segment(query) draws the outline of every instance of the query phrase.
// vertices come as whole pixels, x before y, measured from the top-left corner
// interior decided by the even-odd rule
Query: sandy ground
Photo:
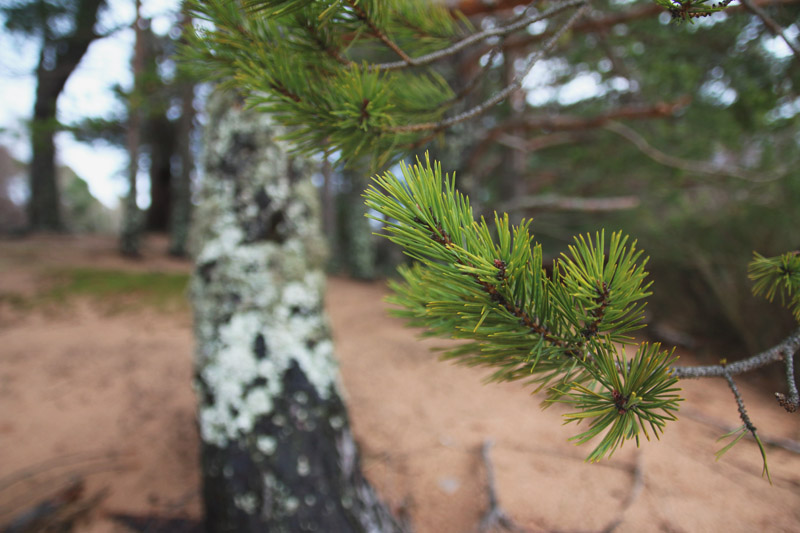
[[[725,432],[702,418],[737,427],[738,417],[731,393],[721,381],[684,382],[686,400],[680,422],[670,425],[660,442],[645,442],[640,449],[629,443],[610,460],[591,465],[582,462],[589,449],[566,442],[577,428],[561,425],[562,408],[539,409],[539,400],[520,384],[483,385],[487,370],[464,368],[437,361],[428,349],[442,342],[417,340],[414,332],[386,315],[383,284],[330,279],[327,300],[348,403],[366,474],[394,509],[406,508],[418,533],[475,531],[487,506],[487,468],[481,457],[481,445],[491,440],[490,456],[500,505],[517,524],[529,531],[705,532],[800,531],[800,455],[777,447],[768,448],[773,487],[761,477],[761,459],[753,442],[744,442],[715,463],[716,438]],[[198,519],[201,511],[198,492],[197,437],[193,413],[191,323],[188,308],[168,313],[145,308],[111,312],[100,301],[72,300],[58,308],[19,309],[8,296],[30,296],[41,290],[42,274],[48,267],[74,265],[151,270],[188,271],[190,264],[163,257],[163,242],[149,240],[144,260],[132,263],[117,258],[112,240],[97,238],[38,239],[0,242],[0,524],[78,479],[85,482],[84,501],[99,493],[103,498],[80,530],[95,532],[133,531],[111,518],[116,514]],[[800,440],[800,420],[775,406],[771,391],[742,385],[750,415],[765,437]]]

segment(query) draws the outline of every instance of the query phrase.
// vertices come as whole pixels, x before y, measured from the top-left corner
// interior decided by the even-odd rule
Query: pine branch
[[[768,481],[772,484],[771,478],[768,467],[765,450],[762,442],[758,435],[756,427],[752,424],[737,386],[731,375],[727,372],[723,372],[723,376],[726,380],[735,398],[744,429],[741,430],[737,429],[732,432],[722,436],[718,441],[731,436],[738,435],[730,443],[716,453],[718,459],[740,440],[747,431],[753,436],[760,450],[763,462],[763,474],[766,474]]]
[[[797,411],[800,403],[800,396],[797,388],[794,371],[794,358],[795,352],[787,351],[784,357],[787,386],[789,393],[788,397],[782,393],[776,392],[775,395],[780,405],[788,412],[793,413]]]
[[[396,126],[389,129],[390,133],[406,133],[424,131],[440,131],[449,127],[474,118],[481,115],[505,99],[514,92],[521,88],[523,80],[537,62],[541,59],[553,48],[564,33],[572,27],[575,23],[587,10],[586,0],[580,0],[574,4],[581,6],[552,36],[543,47],[531,56],[522,72],[517,74],[512,82],[493,96],[482,103],[468,110],[453,117],[437,122],[433,122]]]
[[[371,67],[383,70],[395,70],[415,66],[423,66],[451,56],[474,44],[493,37],[504,37],[525,28],[532,23],[548,19],[572,7],[584,5],[587,0],[567,0],[552,7],[541,13],[536,13],[504,26],[488,29],[471,35],[449,47],[417,58],[406,58],[402,61],[376,64]]]
[[[732,376],[753,371],[772,363],[783,360],[790,354],[794,354],[800,347],[800,329],[797,329],[780,343],[767,350],[743,360],[738,361],[726,365],[690,366],[685,367],[679,366],[672,368],[673,375],[681,379],[685,379]]]

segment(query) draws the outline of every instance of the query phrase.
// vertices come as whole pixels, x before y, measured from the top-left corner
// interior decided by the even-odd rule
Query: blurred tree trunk
[[[245,110],[233,96],[217,93],[210,98],[204,163],[206,179],[194,220],[196,268],[192,283],[197,352],[196,364],[203,485],[207,532],[257,532],[334,531],[338,533],[398,531],[398,526],[361,474],[359,458],[339,389],[337,367],[323,307],[324,242],[320,233],[318,195],[310,180],[312,169],[307,161],[289,157],[286,145],[273,140],[284,132],[267,115]]]
[[[173,177],[172,184],[172,208],[170,213],[169,230],[170,235],[169,254],[176,256],[185,256],[187,252],[187,241],[190,227],[191,207],[191,183],[194,166],[194,160],[192,152],[192,134],[195,116],[194,101],[194,83],[187,79],[180,81],[181,114],[177,126],[177,150],[180,160],[180,172]],[[185,28],[190,28],[192,21],[185,6],[181,24]]]
[[[140,124],[142,101],[144,96],[141,85],[141,80],[144,67],[144,33],[141,24],[141,0],[135,0],[135,18],[133,26],[135,34],[134,53],[132,63],[134,86],[130,96],[129,109],[129,118],[127,134],[127,147],[129,158],[129,190],[123,206],[123,217],[120,238],[120,250],[123,255],[130,257],[137,257],[140,252],[140,242],[142,227],[142,215],[137,204],[137,184],[139,149],[141,138]]]
[[[177,154],[178,134],[176,125],[167,118],[166,114],[158,111],[147,118],[147,143],[150,148],[150,167],[149,171],[150,183],[150,195],[151,201],[147,211],[144,230],[154,232],[166,232],[169,228],[169,223],[173,200],[172,196],[174,176],[173,171],[173,159]]]
[[[82,0],[77,3],[74,18],[74,31],[65,36],[53,37],[46,15],[42,21],[42,46],[36,71],[37,84],[31,128],[31,152],[32,156],[29,178],[31,194],[28,205],[28,225],[31,230],[62,231],[64,227],[60,211],[60,200],[56,176],[54,136],[58,128],[57,115],[57,100],[71,74],[77,67],[92,41],[99,37],[94,30],[99,8],[105,0]]]

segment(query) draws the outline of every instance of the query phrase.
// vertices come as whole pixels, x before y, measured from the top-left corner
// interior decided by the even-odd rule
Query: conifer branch
[[[574,4],[581,6],[552,36],[543,47],[531,56],[523,71],[515,76],[512,82],[493,96],[473,108],[448,119],[437,122],[432,122],[391,127],[388,131],[392,133],[407,133],[432,130],[439,131],[481,115],[505,99],[514,92],[521,88],[523,80],[537,62],[541,59],[553,48],[564,33],[571,28],[580,17],[585,13],[588,8],[585,0],[580,0]]]
[[[395,70],[413,66],[423,66],[451,56],[476,43],[494,37],[504,37],[522,29],[533,23],[551,18],[567,9],[585,4],[587,0],[568,0],[556,5],[541,13],[536,13],[501,27],[488,29],[471,35],[447,48],[415,58],[396,62],[374,64],[372,68],[384,70]]]
[[[737,405],[740,417],[743,423],[743,430],[736,429],[732,432],[722,436],[719,440],[736,435],[732,441],[716,453],[718,459],[740,440],[747,431],[753,436],[761,452],[763,463],[763,474],[766,474],[768,481],[772,483],[768,467],[765,450],[762,442],[757,432],[757,428],[752,424],[737,386],[731,375],[724,371],[723,376],[727,382],[729,387],[734,395]]]
[[[683,379],[714,377],[723,377],[727,374],[731,376],[753,371],[766,365],[785,359],[789,353],[794,354],[800,347],[800,329],[797,329],[779,344],[749,358],[725,365],[691,366],[680,366],[671,368],[674,376]]]
[[[789,394],[788,397],[782,393],[776,392],[775,395],[780,405],[788,412],[793,413],[797,411],[800,403],[800,397],[796,383],[794,369],[794,358],[795,352],[787,351],[784,358],[787,386]]]

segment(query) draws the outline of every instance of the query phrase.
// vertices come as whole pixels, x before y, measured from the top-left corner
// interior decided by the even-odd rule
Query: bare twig
[[[397,54],[403,60],[401,64],[414,65],[415,61],[409,56],[380,29],[375,24],[369,17],[365,11],[353,0],[347,0],[348,5],[352,8],[358,18],[362,20],[370,29],[373,35],[384,43],[389,48]]]
[[[729,433],[735,430],[736,428],[717,419],[690,407],[681,407],[681,416],[692,419],[699,423],[705,424],[716,428],[725,433]],[[800,442],[791,439],[766,436],[761,436],[761,440],[768,445],[781,448],[794,453],[800,454]]]
[[[492,37],[502,37],[525,28],[532,23],[548,19],[569,8],[584,4],[586,0],[567,0],[543,12],[524,17],[505,26],[485,30],[471,35],[447,48],[415,58],[406,58],[402,61],[372,65],[372,68],[384,70],[395,70],[413,66],[420,66],[429,64],[452,55],[476,43]]]
[[[495,483],[493,467],[489,453],[493,443],[490,439],[486,439],[481,448],[481,456],[486,470],[488,507],[480,523],[479,528],[479,532],[489,532],[498,526],[507,531],[523,532],[524,530],[515,524],[514,522],[500,506],[498,501]]]
[[[690,366],[680,366],[671,368],[674,375],[682,379],[695,378],[731,376],[752,371],[774,362],[782,360],[789,354],[795,353],[800,347],[800,329],[797,329],[779,344],[765,351],[745,359],[726,365]]]
[[[752,423],[747,412],[737,386],[731,375],[727,371],[722,374],[734,396],[737,404],[740,417],[744,425],[751,433],[755,437],[757,429]]]
[[[721,167],[705,162],[688,160],[669,155],[650,145],[643,137],[630,127],[617,122],[609,122],[603,127],[629,141],[644,154],[660,164],[693,173],[698,173],[731,177],[753,182],[766,182],[781,179],[783,175],[775,175],[765,178],[759,177],[752,173],[736,167]]]
[[[561,196],[553,194],[544,194],[546,195],[528,196],[515,199],[500,206],[499,211],[517,211],[527,209],[566,211],[600,212],[626,210],[636,208],[641,204],[637,196],[623,196],[590,198]]]
[[[787,352],[784,357],[785,362],[787,385],[789,396],[776,392],[775,395],[780,405],[788,412],[796,412],[800,403],[800,396],[798,393],[794,372],[794,352]]]
[[[545,44],[542,48],[531,56],[523,72],[517,74],[513,81],[503,89],[482,103],[469,110],[447,119],[437,122],[411,124],[390,128],[389,131],[393,133],[406,133],[431,130],[438,131],[481,115],[506,98],[521,87],[523,79],[537,62],[554,47],[562,35],[583,15],[587,8],[585,0],[581,0],[575,5],[583,4],[581,8],[577,10]]]
[[[775,35],[781,37],[794,54],[796,58],[800,59],[800,48],[787,37],[782,27],[773,19],[760,7],[753,2],[753,0],[741,0],[742,4],[750,11],[760,18],[768,29]]]
[[[471,151],[470,158],[465,166],[470,169],[482,158],[487,149],[501,138],[509,140],[507,132],[514,130],[532,131],[536,130],[559,131],[582,131],[600,128],[615,119],[639,119],[658,118],[670,116],[688,104],[689,99],[685,97],[671,102],[660,102],[648,106],[638,105],[622,106],[606,112],[586,117],[565,115],[545,116],[533,116],[525,115],[507,120],[487,131],[483,138]],[[562,135],[554,138],[536,138],[529,140],[527,146],[517,142],[512,148],[530,151],[541,149],[553,144],[560,144],[571,142],[575,138]]]
[[[602,531],[602,533],[612,533],[623,522],[625,513],[631,508],[636,501],[643,490],[645,485],[642,454],[637,452],[635,463],[633,470],[633,482],[630,491],[617,516]]]

